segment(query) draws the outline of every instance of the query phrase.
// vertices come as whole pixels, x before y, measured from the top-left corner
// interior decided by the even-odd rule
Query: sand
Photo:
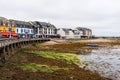
[[[114,42],[115,40],[110,39],[106,39],[98,38],[100,39],[95,39],[81,40],[67,40],[63,39],[65,40],[57,39],[51,39],[53,40],[40,44],[43,45],[50,45],[61,44],[74,43],[82,43],[80,42],[84,43],[83,42],[87,43],[91,42],[95,43],[102,42]]]

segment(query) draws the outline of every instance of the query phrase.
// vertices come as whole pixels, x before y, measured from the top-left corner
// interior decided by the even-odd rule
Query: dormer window
[[[3,31],[6,32],[6,29],[4,27]]]

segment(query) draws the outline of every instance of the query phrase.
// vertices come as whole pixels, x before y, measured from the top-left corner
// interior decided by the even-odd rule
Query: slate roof
[[[38,21],[33,21],[35,22],[29,22],[32,26],[37,27],[41,27],[42,29],[42,27]]]
[[[44,22],[39,22],[40,25],[44,26],[48,26],[48,23]]]
[[[73,30],[71,29],[62,28],[65,33],[69,33],[70,30]]]
[[[77,30],[73,30],[72,29],[73,33],[79,33],[77,34],[81,33]]]
[[[33,23],[33,26],[34,24],[37,28],[39,24],[39,28],[40,27],[44,28],[42,27],[52,28],[57,28],[52,24],[44,22],[35,21],[31,23]]]
[[[0,20],[8,20],[8,19],[4,17],[0,17]]]
[[[8,21],[14,21],[15,23],[15,25],[23,25],[29,27],[27,26],[32,27],[32,24],[28,23],[30,22],[16,20],[11,19]]]
[[[81,31],[82,30],[83,31],[87,30],[92,31],[91,29],[83,27],[77,27],[76,29],[80,30]]]

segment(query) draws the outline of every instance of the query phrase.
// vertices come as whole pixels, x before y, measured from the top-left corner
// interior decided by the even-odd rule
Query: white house
[[[60,38],[69,39],[79,39],[80,37],[79,31],[77,30],[68,29],[64,28],[60,28],[57,30],[57,34],[58,34],[62,37]]]
[[[56,30],[57,30],[55,26],[49,23],[44,22],[34,21],[35,22],[30,22],[35,28],[35,36],[41,38],[47,38],[45,37],[50,38],[55,38],[57,34],[56,35]]]
[[[73,29],[61,28],[57,29],[57,34],[58,34],[62,37],[60,38],[71,39],[75,39],[86,38],[90,38],[92,35],[92,30],[87,28],[82,27],[78,27],[76,28],[72,30]]]
[[[80,33],[81,38],[88,38],[92,37],[92,30],[87,28],[82,27],[78,27],[76,28]]]
[[[57,28],[57,34],[59,34],[61,38],[66,38],[66,32],[63,28],[59,28],[58,30]]]
[[[75,29],[73,31],[74,35],[74,39],[80,39],[82,37],[80,36],[81,32],[79,30]]]
[[[59,34],[61,38],[68,39],[69,37],[69,31],[70,29],[63,28],[59,28],[58,30],[57,28],[57,34]]]

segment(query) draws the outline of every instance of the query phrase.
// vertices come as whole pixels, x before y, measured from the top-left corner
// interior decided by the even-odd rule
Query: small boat
[[[88,46],[94,47],[98,47],[99,45],[96,43],[88,43]]]

